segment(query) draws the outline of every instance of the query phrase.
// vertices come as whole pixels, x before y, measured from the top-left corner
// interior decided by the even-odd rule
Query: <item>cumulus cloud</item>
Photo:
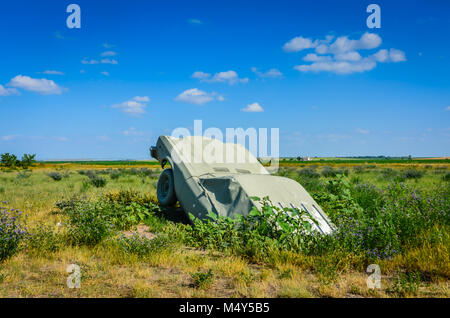
[[[191,77],[193,78],[202,80],[207,79],[211,77],[211,74],[210,73],[206,73],[201,71],[197,71],[193,73]]]
[[[11,87],[23,89],[24,90],[36,92],[44,95],[61,94],[63,90],[62,87],[58,86],[53,80],[48,80],[44,78],[39,79],[32,78],[28,76],[18,75],[12,79],[7,85]]]
[[[376,67],[377,63],[406,61],[405,53],[400,50],[392,48],[388,50],[382,49],[371,55],[362,56],[360,50],[371,50],[379,47],[382,43],[381,37],[373,33],[366,32],[358,39],[351,39],[347,36],[341,36],[336,38],[329,36],[322,40],[320,39],[313,40],[308,38],[297,37],[284,44],[283,49],[288,52],[297,52],[308,49],[314,49],[314,53],[308,53],[303,57],[303,61],[308,62],[312,64],[303,64],[294,66],[295,69],[301,72],[330,72],[338,74],[348,74],[369,71]]]
[[[375,61],[383,63],[386,62],[399,62],[406,61],[405,53],[403,51],[391,48],[390,50],[384,49],[379,50],[379,51],[371,56]]]
[[[147,106],[147,102],[151,101],[150,100],[147,96],[137,96],[129,100],[128,100],[122,103],[114,105],[111,107],[120,109],[127,114],[132,115],[137,115],[145,113],[145,109]]]
[[[54,75],[64,75],[64,73],[59,71],[53,70],[47,70],[43,72],[43,74]]]
[[[223,101],[224,100],[223,96],[219,95],[218,96],[216,92],[209,93],[205,92],[196,88],[194,88],[186,90],[176,97],[175,100],[176,101],[199,105],[202,105],[216,99],[219,101]]]
[[[259,103],[255,102],[255,103],[250,104],[245,107],[246,108],[241,109],[242,111],[247,112],[263,112],[264,110]]]
[[[289,52],[298,52],[305,49],[313,48],[317,46],[317,42],[313,41],[309,38],[305,38],[301,36],[299,36],[292,39],[288,42],[284,44],[283,49],[284,51]]]
[[[367,71],[371,70],[376,67],[376,62],[367,59],[357,62],[339,61],[317,62],[310,64],[298,65],[293,68],[301,72],[315,72],[315,73],[324,71],[329,72],[340,74],[347,74]]]
[[[212,83],[217,82],[222,82],[227,83],[231,85],[237,83],[246,83],[248,82],[248,78],[239,78],[238,74],[234,71],[233,70],[229,70],[229,71],[220,72],[216,73],[212,76],[210,73],[206,73],[201,71],[197,71],[193,73],[191,77],[193,78],[200,79],[200,81]]]
[[[145,96],[136,96],[132,99],[139,102],[148,102],[150,101],[149,97]]]
[[[0,96],[7,96],[16,94],[17,95],[19,94],[18,90],[14,88],[7,88],[0,84]]]
[[[267,70],[269,71],[264,72],[260,72],[256,67],[252,67],[251,70],[258,76],[262,78],[273,78],[282,77],[283,75],[278,69],[274,68]]]

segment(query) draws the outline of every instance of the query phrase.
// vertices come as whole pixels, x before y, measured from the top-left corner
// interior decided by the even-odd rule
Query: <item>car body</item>
[[[248,214],[254,205],[259,209],[262,203],[253,197],[262,198],[268,196],[272,203],[282,208],[289,207],[305,211],[318,222],[311,222],[314,229],[323,234],[329,234],[334,230],[334,226],[320,207],[306,190],[297,181],[284,177],[271,175],[263,165],[242,145],[231,143],[223,143],[215,139],[197,136],[190,136],[179,138],[168,136],[160,136],[155,147],[151,147],[151,156],[159,161],[163,168],[168,162],[171,166],[173,178],[173,191],[183,210],[187,213],[192,213],[196,218],[205,219],[209,211],[221,216],[231,217]]]

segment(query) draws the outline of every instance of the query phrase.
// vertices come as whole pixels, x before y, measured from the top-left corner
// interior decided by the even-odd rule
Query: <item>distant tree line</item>
[[[8,153],[5,153],[1,154],[1,165],[8,168],[12,168],[21,167],[25,169],[26,169],[31,166],[36,162],[35,158],[36,154],[24,154],[21,159],[21,160],[18,159],[16,155]]]

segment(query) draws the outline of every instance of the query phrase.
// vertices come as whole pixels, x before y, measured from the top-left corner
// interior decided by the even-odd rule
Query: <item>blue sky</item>
[[[0,13],[0,36],[3,45],[0,51],[0,152],[35,153],[39,159],[148,159],[148,147],[154,144],[159,135],[169,134],[177,127],[192,127],[195,119],[203,119],[203,127],[234,128],[280,128],[280,155],[340,156],[377,155],[450,156],[450,2],[444,1],[135,1],[47,1],[2,1]],[[81,29],[68,29],[66,8],[71,2],[81,6]],[[366,6],[375,2],[381,7],[381,29],[368,29]]]

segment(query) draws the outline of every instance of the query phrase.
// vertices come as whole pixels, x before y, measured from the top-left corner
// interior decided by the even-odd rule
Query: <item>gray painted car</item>
[[[271,175],[261,163],[241,144],[223,143],[217,140],[204,137],[192,136],[177,138],[169,136],[160,136],[155,147],[150,148],[151,156],[159,161],[162,167],[169,163],[171,167],[162,171],[157,186],[157,195],[161,206],[174,206],[178,200],[185,213],[192,213],[196,218],[204,219],[209,211],[221,216],[233,217],[237,215],[247,215],[254,205],[261,209],[261,202],[252,200],[252,196],[261,198],[268,196],[273,204],[282,207],[297,208],[307,212],[317,223],[311,222],[314,229],[323,234],[329,234],[334,230],[334,226],[320,207],[305,189],[296,181],[288,178]]]

